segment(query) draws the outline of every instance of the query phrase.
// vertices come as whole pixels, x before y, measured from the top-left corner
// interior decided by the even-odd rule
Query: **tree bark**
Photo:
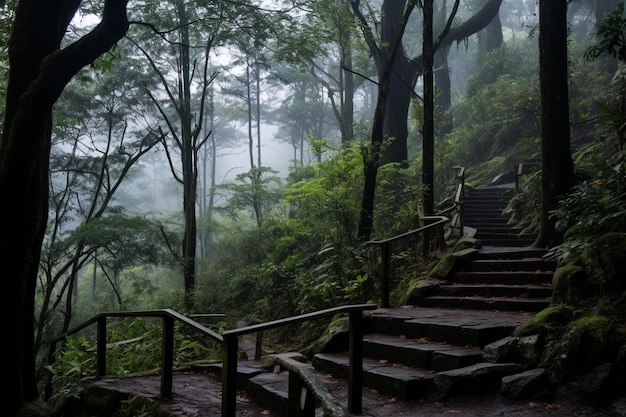
[[[567,0],[541,0],[539,4],[540,9],[539,38],[540,115],[540,127],[542,162],[540,230],[535,246],[550,247],[560,243],[561,237],[557,234],[554,221],[549,214],[557,207],[558,201],[568,192],[574,183],[574,174],[570,146],[567,50]]]
[[[3,305],[6,335],[8,335],[6,356],[10,359],[4,365],[4,380],[11,382],[3,387],[7,401],[3,404],[3,411],[14,416],[26,403],[39,397],[35,378],[34,325],[34,311],[35,293],[41,249],[48,213],[48,172],[51,141],[52,107],[67,84],[79,70],[110,49],[127,32],[126,0],[109,0],[105,2],[102,21],[87,35],[62,50],[60,44],[68,25],[80,4],[78,0],[59,2],[40,0],[23,0],[18,3],[9,46],[9,76],[7,88],[5,117],[0,147],[0,193],[7,204],[0,205],[0,218],[4,223],[3,232],[0,236],[0,263],[10,271],[5,277],[5,301]]]
[[[433,34],[433,0],[423,0],[423,54],[423,95],[424,105],[422,141],[422,184],[424,188],[423,195],[423,208],[425,216],[432,215],[434,211],[434,196],[433,192],[434,188],[434,87],[433,83],[434,79],[433,73],[434,57]]]

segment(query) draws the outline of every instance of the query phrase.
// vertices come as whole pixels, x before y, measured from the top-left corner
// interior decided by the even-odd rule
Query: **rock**
[[[541,348],[540,339],[539,335],[535,334],[536,335],[532,335],[518,338],[517,345],[517,349],[519,356],[524,364],[531,366],[535,366],[539,361]]]
[[[606,363],[596,367],[589,373],[579,376],[572,388],[582,403],[595,407],[602,406],[609,404],[617,398],[624,395],[626,392],[623,382],[623,377],[614,364]]]
[[[323,335],[301,352],[306,356],[311,358],[315,353],[325,352],[330,352],[346,350],[348,348],[349,323],[349,317],[340,317],[334,319],[329,325]]]
[[[503,376],[515,373],[520,372],[521,366],[514,363],[480,363],[466,367],[438,373],[434,380],[433,389],[433,398],[441,400],[455,394],[461,393],[465,395],[480,394],[485,394],[499,390]]]
[[[401,299],[398,305],[415,305],[419,304],[421,300],[436,293],[439,286],[447,282],[443,280],[431,278],[424,278],[415,281]]]
[[[457,263],[459,258],[452,254],[446,254],[430,272],[429,274],[429,278],[444,280],[448,279],[448,278],[454,269]]]
[[[537,368],[517,374],[502,377],[501,390],[502,395],[512,399],[520,399],[531,398],[536,399],[543,398],[549,395],[549,381],[545,369],[541,368]]]
[[[491,362],[501,362],[509,360],[516,355],[516,350],[518,343],[518,339],[514,337],[508,337],[498,340],[487,345],[483,349],[483,357],[486,361]]]
[[[557,305],[552,305],[541,311],[536,314],[518,328],[518,336],[528,336],[538,334],[543,334],[560,327],[564,326],[573,318],[573,312],[564,305],[561,304]]]
[[[473,237],[476,233],[476,229],[473,229],[472,237],[466,236],[458,240],[458,241],[455,245],[453,250],[456,252],[466,249],[480,249],[482,245],[480,240]],[[469,230],[470,228],[465,227]]]
[[[552,301],[555,303],[573,303],[586,298],[596,293],[596,289],[589,283],[588,275],[584,268],[576,265],[571,265],[556,268],[553,278],[553,284]]]

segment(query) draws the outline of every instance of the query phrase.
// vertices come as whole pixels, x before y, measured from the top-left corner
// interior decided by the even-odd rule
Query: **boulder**
[[[438,373],[434,380],[433,387],[433,398],[441,400],[456,394],[473,395],[487,394],[492,392],[496,392],[500,387],[503,376],[520,372],[522,367],[518,364],[512,363],[479,363],[474,365]]]
[[[513,399],[529,399],[527,398],[537,399],[546,398],[550,393],[550,386],[546,371],[542,368],[538,368],[519,373],[502,377],[501,390],[501,394],[506,397]]]

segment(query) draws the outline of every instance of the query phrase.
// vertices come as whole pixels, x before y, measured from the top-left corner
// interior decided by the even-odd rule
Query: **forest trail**
[[[422,345],[443,343],[448,351],[457,344],[455,357],[443,360],[444,353],[438,353],[438,367],[451,368],[454,361],[479,365],[485,344],[505,336],[549,302],[551,272],[541,260],[543,252],[531,247],[533,237],[521,234],[500,217],[507,197],[498,202],[486,202],[485,197],[498,199],[506,189],[479,191],[469,198],[467,225],[477,229],[476,237],[483,242],[478,256],[458,271],[448,284],[441,286],[442,293],[432,294],[416,303],[395,309],[379,309],[371,312],[364,342],[366,354],[364,372],[373,372],[369,380],[382,379],[383,385],[364,387],[363,394],[363,417],[411,416],[450,416],[483,417],[508,416],[527,417],[544,416],[567,417],[626,417],[626,397],[606,408],[597,408],[581,405],[565,390],[559,390],[540,400],[530,398],[514,400],[492,390],[481,392],[459,392],[439,398],[415,392],[417,384],[405,385],[403,393],[385,392],[386,386],[400,386],[392,378],[408,381],[403,373],[416,373],[419,365],[407,366],[392,356],[391,351],[405,349],[409,338],[402,334],[400,345],[393,346],[394,336],[382,334],[403,322],[417,324],[421,328],[430,328],[429,338],[413,336]],[[105,378],[93,382],[92,386],[118,392],[124,395],[153,399],[163,410],[178,416],[216,416],[221,414],[221,368],[218,364],[196,367],[192,370],[174,375],[172,400],[159,402],[160,376],[133,378]],[[247,389],[237,391],[237,416],[282,416],[288,389],[288,371],[277,369],[273,371],[264,370],[261,361],[239,361],[240,376],[246,379]],[[334,368],[324,369],[323,365],[315,365],[318,377],[339,404],[348,404],[348,385],[340,368],[345,361],[339,354],[330,354],[317,361],[338,361]],[[249,358],[254,358],[255,337],[247,337],[239,343]],[[375,344],[383,346],[387,360],[376,357]],[[460,351],[469,351],[469,359],[459,359]],[[441,326],[444,335],[439,342],[435,333]],[[398,334],[411,331],[402,327]],[[421,381],[418,390],[425,390]],[[440,372],[435,369],[430,371],[433,375]],[[449,329],[462,329],[454,333]]]

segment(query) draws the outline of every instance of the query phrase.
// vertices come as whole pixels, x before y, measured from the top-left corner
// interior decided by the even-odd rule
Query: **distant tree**
[[[51,143],[52,108],[67,84],[83,67],[92,63],[116,44],[127,32],[126,0],[105,0],[101,11],[101,21],[85,36],[62,48],[61,45],[69,25],[80,5],[81,1],[59,2],[20,0],[17,4],[9,45],[9,69],[3,129],[0,141],[0,193],[5,203],[0,205],[0,215],[3,230],[14,232],[0,234],[0,263],[6,266],[3,308],[6,332],[12,336],[4,352],[12,359],[4,365],[4,380],[11,382],[4,386],[5,399],[2,410],[13,417],[27,402],[36,400],[39,396],[35,377],[34,324],[34,300],[42,242],[48,217],[48,172]]]
[[[540,230],[535,245],[542,247],[551,247],[559,243],[561,238],[555,228],[555,219],[552,213],[557,207],[558,201],[565,196],[574,184],[575,178],[570,146],[569,104],[568,85],[567,20],[567,0],[539,0],[539,54],[540,106],[541,164],[541,199]]]
[[[197,185],[199,173],[199,153],[212,133],[203,128],[210,85],[215,76],[209,63],[209,55],[212,50],[216,36],[220,33],[220,22],[216,27],[206,26],[201,29],[198,22],[201,16],[222,13],[223,10],[190,5],[181,0],[173,0],[170,2],[147,3],[143,16],[146,21],[156,22],[167,27],[175,23],[175,29],[157,33],[149,32],[140,40],[134,39],[135,46],[141,51],[159,84],[159,90],[164,94],[157,94],[149,86],[144,87],[145,92],[151,99],[166,128],[159,128],[158,135],[164,138],[163,143],[173,177],[181,185],[183,192],[183,237],[179,257],[182,269],[185,289],[185,306],[189,311],[193,310],[193,292],[195,285],[197,238]],[[169,15],[170,21],[164,18]]]

